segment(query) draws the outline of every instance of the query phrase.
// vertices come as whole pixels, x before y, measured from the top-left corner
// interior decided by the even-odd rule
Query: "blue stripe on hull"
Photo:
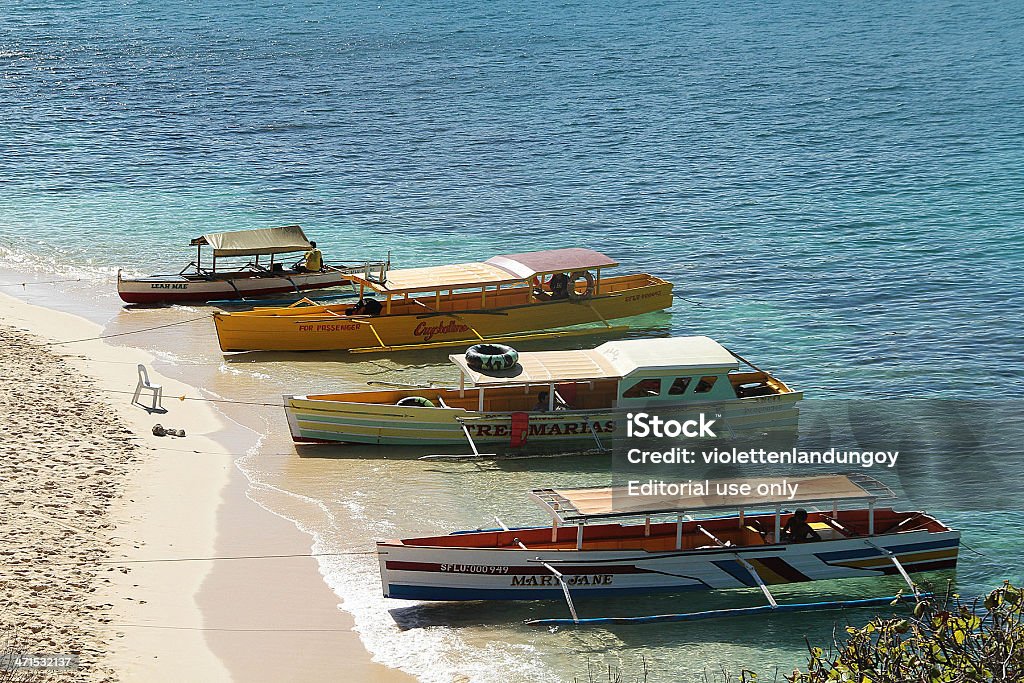
[[[955,547],[959,545],[959,538],[945,540],[916,543],[893,546],[881,544],[895,554],[900,554],[940,549],[950,547]],[[826,562],[852,559],[869,558],[885,554],[874,548],[870,548],[833,552],[815,553],[818,558]],[[885,539],[884,535],[876,539]]]
[[[743,585],[751,587],[757,584],[748,570],[735,560],[712,561],[712,563],[720,569],[726,572]]]
[[[540,589],[486,589],[452,588],[390,584],[386,598],[431,601],[527,600],[542,600],[555,599],[564,600],[564,593],[560,587]],[[582,599],[599,596],[614,596],[662,593],[681,593],[696,590],[708,590],[704,585],[689,586],[614,588],[597,588],[583,589],[576,587],[571,588],[574,599]]]

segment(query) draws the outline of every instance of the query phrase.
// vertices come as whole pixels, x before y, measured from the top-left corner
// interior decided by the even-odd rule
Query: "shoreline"
[[[123,483],[123,493],[107,513],[120,542],[108,552],[121,570],[108,572],[114,582],[103,593],[105,602],[112,604],[109,645],[101,663],[121,681],[202,680],[305,680],[336,677],[341,670],[359,680],[389,682],[415,680],[409,675],[373,662],[353,627],[353,617],[339,608],[339,598],[328,587],[311,552],[312,538],[290,521],[273,513],[249,498],[249,482],[234,460],[256,444],[259,436],[204,400],[179,401],[176,396],[202,397],[200,389],[158,371],[154,355],[145,350],[92,340],[49,347],[75,370],[93,381],[100,397],[136,438],[140,455]],[[0,323],[52,341],[90,338],[103,334],[103,325],[0,293]],[[165,414],[152,414],[130,403],[138,362],[147,366],[152,383],[163,385]],[[153,424],[186,429],[186,438],[152,436]],[[153,560],[249,556],[292,555],[288,558],[170,561]]]

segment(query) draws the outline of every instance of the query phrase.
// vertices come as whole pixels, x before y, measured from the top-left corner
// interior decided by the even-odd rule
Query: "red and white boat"
[[[552,526],[458,532],[449,535],[377,542],[384,597],[415,600],[512,600],[567,599],[573,620],[541,620],[536,623],[606,623],[610,620],[577,618],[572,598],[751,587],[760,587],[770,604],[752,608],[652,617],[615,618],[610,621],[681,620],[774,610],[787,611],[885,604],[894,597],[794,605],[777,605],[768,585],[847,578],[903,575],[915,597],[919,594],[908,573],[955,568],[961,534],[924,512],[876,508],[876,500],[895,495],[876,479],[860,475],[831,475],[777,479],[709,480],[686,483],[678,494],[632,495],[629,488],[535,489],[530,496],[551,516]],[[782,529],[797,506],[809,507],[807,522],[820,540],[787,543]],[[694,520],[691,514],[725,509],[739,512]],[[614,520],[627,517],[641,518],[638,523],[622,524]],[[736,493],[745,484],[751,493]],[[669,517],[669,521],[655,522],[656,516]]]
[[[196,260],[176,274],[156,275],[139,278],[124,278],[120,269],[117,276],[117,289],[122,301],[139,304],[201,302],[225,299],[241,299],[286,293],[295,293],[350,284],[350,274],[358,274],[363,277],[376,275],[382,277],[387,267],[383,262],[367,262],[355,267],[326,263],[319,272],[310,272],[289,268],[274,259],[276,255],[308,251],[313,248],[299,225],[282,227],[206,234],[190,241],[197,250]],[[218,268],[218,258],[256,257],[240,265]],[[214,251],[209,269],[202,265],[202,246],[210,246]],[[269,261],[261,265],[259,256],[270,256]]]

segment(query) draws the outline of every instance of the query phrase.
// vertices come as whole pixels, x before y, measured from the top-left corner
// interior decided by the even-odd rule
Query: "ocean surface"
[[[199,308],[122,309],[111,284],[114,272],[176,272],[194,257],[187,240],[207,232],[300,223],[331,260],[359,261],[391,254],[396,266],[429,265],[549,247],[589,246],[677,284],[674,309],[633,320],[630,335],[709,334],[808,394],[803,445],[829,443],[838,413],[865,444],[900,438],[909,464],[889,479],[910,499],[962,529],[966,544],[954,586],[974,596],[1009,578],[1021,582],[1021,416],[1024,249],[1024,11],[1018,2],[795,3],[429,2],[23,2],[13,0],[0,13],[0,282],[1,290],[86,314],[116,333],[195,318]],[[804,662],[805,638],[827,644],[835,623],[868,618],[862,613],[798,615],[686,625],[543,631],[520,625],[524,617],[564,615],[561,603],[412,605],[382,599],[373,556],[322,557],[321,570],[378,660],[433,681],[581,681],[610,666],[635,679],[647,662],[649,681],[722,680],[746,667],[769,677]],[[492,464],[424,463],[402,453],[335,449],[294,453],[280,410],[266,407],[231,415],[262,436],[259,447],[238,455],[257,501],[312,533],[315,552],[365,552],[375,539],[494,524],[543,522],[524,497],[529,487],[607,483],[609,462],[600,458],[525,460]],[[201,383],[210,396],[273,403],[284,394],[359,387],[370,381],[444,381],[453,379],[442,350],[352,359],[340,354],[220,355],[208,320],[119,338],[158,351],[163,368]],[[758,594],[737,593],[579,605],[585,615],[645,613],[758,604]],[[898,579],[779,588],[783,600],[891,594]]]

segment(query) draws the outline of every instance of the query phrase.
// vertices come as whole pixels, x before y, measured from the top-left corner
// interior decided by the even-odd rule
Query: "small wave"
[[[272,375],[265,373],[258,372],[254,370],[245,370],[235,367],[233,367],[226,363],[221,363],[218,367],[218,371],[223,374],[238,376],[246,376],[264,380],[270,380],[274,379]]]
[[[45,280],[72,279],[101,281],[115,278],[118,268],[93,263],[86,260],[75,259],[73,255],[37,242],[32,244],[30,249],[8,244],[0,244],[0,266],[34,275],[46,275]]]

